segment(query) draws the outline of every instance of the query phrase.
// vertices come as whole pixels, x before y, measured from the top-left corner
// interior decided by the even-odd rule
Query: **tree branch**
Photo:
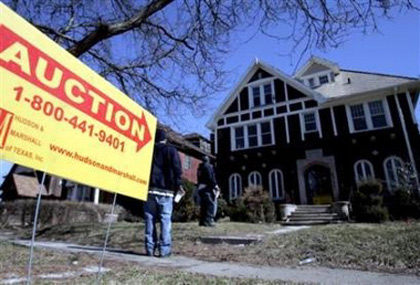
[[[121,34],[139,26],[148,18],[168,5],[175,0],[157,0],[152,2],[148,5],[143,8],[134,16],[126,21],[113,24],[108,24],[100,23],[95,30],[91,32],[87,35],[84,38],[68,49],[69,52],[75,56],[78,57],[86,52],[95,45],[101,41],[116,35]]]

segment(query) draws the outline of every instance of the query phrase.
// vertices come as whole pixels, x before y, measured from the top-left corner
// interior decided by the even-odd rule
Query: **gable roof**
[[[342,99],[342,98],[351,96],[353,97],[358,95],[367,94],[372,92],[395,87],[412,83],[420,84],[420,80],[416,78],[374,73],[341,69],[339,74],[335,78],[335,82],[332,82],[315,87],[314,89],[330,100]]]
[[[213,114],[211,118],[206,125],[209,129],[213,129],[216,125],[217,118],[223,115],[223,114],[229,107],[239,93],[248,83],[248,82],[257,70],[260,69],[264,70],[269,73],[275,78],[279,79],[306,95],[312,98],[320,103],[326,101],[326,98],[316,91],[308,87],[297,80],[278,69],[272,66],[257,59],[255,59],[248,68],[234,88],[228,95],[223,102],[219,107]]]
[[[294,76],[295,78],[299,78],[305,75],[305,73],[315,66],[320,65],[324,66],[336,73],[340,72],[340,70],[338,64],[323,58],[315,56],[312,56],[306,63],[306,64],[301,67],[295,74]]]

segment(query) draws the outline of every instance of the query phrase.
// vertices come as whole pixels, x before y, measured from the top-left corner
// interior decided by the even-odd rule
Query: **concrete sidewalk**
[[[267,280],[276,280],[325,284],[379,284],[383,285],[390,284],[420,284],[420,277],[413,275],[408,275],[377,273],[361,271],[308,266],[296,267],[283,267],[285,268],[249,265],[215,262],[208,262],[180,256],[175,256],[164,259],[146,256],[131,252],[108,248],[106,254],[105,258],[122,261],[130,261],[139,263],[142,267],[161,268],[172,268],[186,272],[217,276],[247,278],[255,278]],[[47,248],[55,250],[73,252],[81,252],[98,254],[98,258],[102,252],[102,248],[55,242],[36,242],[35,246],[41,248]],[[15,240],[14,243],[26,246],[30,246],[30,241],[22,240]]]

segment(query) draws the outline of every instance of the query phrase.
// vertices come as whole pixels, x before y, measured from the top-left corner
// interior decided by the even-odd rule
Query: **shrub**
[[[228,216],[229,216],[229,206],[226,200],[219,196],[217,203],[217,213],[215,219],[216,220],[220,220],[218,219],[224,218]]]
[[[187,222],[196,220],[199,216],[199,207],[194,203],[193,196],[195,189],[195,185],[187,180],[183,180],[182,184],[186,192],[184,196],[179,203],[175,203],[172,218],[173,221],[178,222]]]
[[[405,220],[411,218],[420,219],[420,204],[418,200],[412,192],[406,189],[400,188],[391,195],[389,200],[387,204],[392,219],[397,220]]]
[[[372,180],[370,181],[366,181],[358,185],[357,191],[355,192],[352,200],[353,212],[356,221],[361,222],[372,222],[377,223],[382,222],[388,220],[388,210],[383,206],[382,185],[379,181]]]
[[[231,220],[235,221],[250,222],[254,223],[263,222],[274,222],[276,219],[275,209],[274,205],[271,200],[267,191],[264,191],[262,187],[258,186],[259,187],[250,187],[245,189],[244,195],[238,198],[233,204],[229,213]]]
[[[84,222],[102,222],[107,214],[111,212],[112,205],[102,204],[96,205],[92,203],[85,203],[69,201],[59,201],[43,200],[39,210],[38,223],[38,227],[52,226],[58,224]],[[17,200],[0,204],[0,226],[4,227],[11,226],[20,226],[25,227],[33,224],[35,210],[37,201],[32,199],[25,200]],[[118,219],[121,220],[125,218],[127,212],[121,207],[116,205],[114,213],[118,215]]]

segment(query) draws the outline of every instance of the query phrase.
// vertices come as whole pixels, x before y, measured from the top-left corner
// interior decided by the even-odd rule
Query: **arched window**
[[[250,173],[248,177],[248,185],[251,186],[261,186],[262,184],[262,180],[261,175],[258,171],[254,171]]]
[[[239,197],[242,193],[242,180],[240,175],[236,173],[235,173],[231,175],[229,179],[229,196],[230,200],[233,200]]]
[[[354,165],[354,170],[356,183],[358,183],[369,179],[374,178],[374,173],[372,164],[367,160],[358,160]]]
[[[398,175],[398,169],[402,167],[403,166],[403,162],[400,157],[394,156],[392,156],[385,159],[384,164],[384,170],[388,188],[388,190],[394,190],[398,187],[400,186],[400,179]]]
[[[280,169],[273,169],[269,174],[269,187],[270,193],[272,200],[276,200],[283,199],[284,197],[284,192],[283,175]]]

